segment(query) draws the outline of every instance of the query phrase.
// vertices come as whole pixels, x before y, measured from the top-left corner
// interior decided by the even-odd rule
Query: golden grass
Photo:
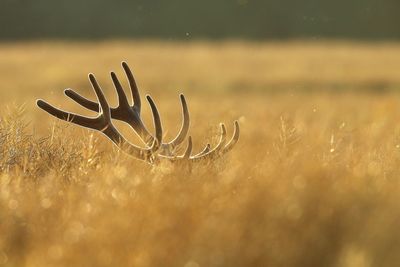
[[[399,83],[400,45],[389,44],[303,43],[248,44],[244,43],[179,43],[109,42],[100,44],[54,43],[4,44],[0,46],[1,115],[0,128],[0,266],[336,266],[340,267],[395,266],[400,262],[400,235],[398,229],[400,214],[400,96],[393,91],[384,93],[356,91],[350,89],[396,89]],[[127,59],[134,70],[143,93],[155,95],[169,139],[179,129],[180,115],[178,92],[186,93],[192,117],[191,133],[198,151],[208,141],[214,141],[219,121],[225,121],[231,134],[233,119],[240,118],[242,136],[237,146],[227,157],[207,165],[198,165],[190,172],[185,168],[168,164],[152,167],[121,154],[102,135],[58,122],[34,107],[34,99],[41,97],[70,110],[83,112],[61,94],[63,88],[72,87],[89,96],[91,92],[85,76],[88,71],[94,71],[105,88],[109,88],[108,70],[115,69],[123,77],[118,62]],[[143,112],[149,125],[149,110],[146,106]],[[25,103],[24,110],[13,106]],[[107,94],[115,104],[111,90]],[[341,93],[328,89],[343,89]]]

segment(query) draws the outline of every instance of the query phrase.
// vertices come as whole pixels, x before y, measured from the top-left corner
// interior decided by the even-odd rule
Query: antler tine
[[[222,122],[220,125],[221,130],[220,139],[216,147],[211,151],[208,153],[215,153],[220,151],[224,146],[226,142],[226,137],[227,133],[225,125]]]
[[[127,97],[124,91],[120,82],[119,81],[115,72],[111,72],[111,77],[115,88],[117,93],[119,103],[119,107],[123,107],[125,109],[130,107],[128,102]]]
[[[80,95],[70,88],[64,90],[64,94],[82,106],[88,109],[89,110],[96,112],[99,112],[99,104],[84,97]],[[113,115],[113,111],[112,113],[112,117],[114,117]]]
[[[226,142],[226,128],[224,124],[222,123],[220,124],[221,130],[220,139],[218,143],[215,148],[203,154],[204,153],[201,153],[197,155],[192,157],[192,159],[196,160],[197,159],[201,159],[207,157],[213,157],[214,155],[218,155],[219,153],[223,148]]]
[[[153,118],[155,127],[155,130],[156,134],[155,134],[157,142],[161,145],[162,144],[162,140],[163,134],[162,125],[159,113],[157,108],[153,100],[150,95],[146,95],[146,99],[147,99],[149,103],[153,114]]]
[[[165,157],[173,161],[176,160],[185,160],[196,161],[214,158],[230,151],[239,140],[240,130],[238,121],[234,121],[234,131],[233,136],[230,141],[226,145],[226,128],[224,124],[220,123],[221,130],[220,139],[216,147],[211,150],[211,145],[207,144],[203,151],[193,156],[186,157],[184,156],[179,156],[174,158],[172,157]],[[189,144],[187,149],[184,155],[187,155],[189,147],[190,145],[190,153],[192,150],[191,137],[189,137]]]
[[[191,135],[190,137],[189,135],[188,141],[188,145],[185,152],[182,157],[182,158],[187,159],[189,159],[191,155],[193,146],[192,141]]]
[[[56,108],[45,101],[41,99],[38,99],[36,103],[38,107],[42,109],[51,115],[59,119],[84,127],[94,129],[93,127],[97,121],[97,118],[90,118],[86,117],[76,114],[63,111],[57,108]]]
[[[223,153],[227,153],[229,151],[235,146],[239,139],[240,134],[240,130],[239,123],[236,119],[234,122],[234,133],[232,138],[224,148],[223,151]]]
[[[231,149],[238,140],[238,124],[235,120],[235,130],[234,135],[227,146],[225,146],[226,142],[226,135],[227,133],[225,125],[222,122],[220,125],[221,129],[220,138],[218,143],[215,148],[211,150],[210,144],[207,144],[203,151],[193,156],[190,155],[192,151],[192,140],[189,136],[189,143],[184,155],[175,157],[171,156],[164,156],[162,157],[172,161],[183,160],[198,161],[200,160],[213,158],[218,156],[228,151],[227,149]],[[226,147],[229,145],[229,148]]]
[[[190,124],[190,118],[186,100],[184,95],[180,93],[180,97],[182,108],[182,123],[181,128],[177,135],[173,140],[166,144],[174,148],[178,146],[182,143],[183,143],[188,133]]]
[[[189,160],[192,158],[191,153],[192,153],[193,145],[191,136],[188,137],[188,142],[187,146],[183,155],[179,156],[175,156],[159,155],[161,158],[169,160],[173,162],[178,161],[185,160],[183,161]]]
[[[199,153],[193,156],[193,158],[196,158],[208,153],[211,149],[211,145],[209,144],[207,144],[205,148]]]
[[[140,115],[141,109],[141,103],[140,94],[135,80],[131,70],[130,69],[127,63],[128,62],[123,61],[121,64],[126,74],[130,87],[132,95],[133,107],[135,107],[137,110]]]
[[[191,157],[192,160],[195,161],[212,158],[219,156],[231,150],[238,141],[239,139],[240,133],[240,129],[238,121],[234,121],[234,131],[232,139],[225,145],[226,141],[225,136],[226,138],[226,131],[225,127],[222,123],[221,125],[221,129],[222,129],[220,140],[216,147],[212,150],[207,149],[209,145],[205,148],[205,150],[196,155]]]
[[[88,76],[100,105],[100,111],[99,111],[101,115],[98,117],[102,117],[105,121],[107,124],[111,124],[111,114],[109,105],[104,95],[102,90],[99,85],[95,77],[91,72]]]

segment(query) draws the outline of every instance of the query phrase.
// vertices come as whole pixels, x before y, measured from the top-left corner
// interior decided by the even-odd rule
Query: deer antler
[[[100,87],[93,74],[89,74],[89,79],[97,97],[98,103],[85,98],[71,89],[67,89],[63,92],[69,97],[82,106],[88,109],[99,113],[98,117],[92,118],[84,117],[79,115],[63,111],[54,107],[42,100],[37,100],[37,105],[45,111],[54,116],[62,120],[88,128],[100,131],[110,139],[125,152],[138,159],[151,163],[161,159],[166,159],[171,161],[184,160],[197,161],[203,159],[211,159],[219,156],[231,150],[237,142],[239,138],[239,125],[236,120],[234,124],[234,133],[232,139],[226,144],[226,127],[221,123],[221,134],[219,142],[213,150],[208,143],[203,151],[191,157],[192,147],[192,140],[190,136],[188,139],[188,144],[184,154],[180,156],[176,156],[176,149],[185,141],[189,128],[190,120],[186,101],[183,93],[180,96],[183,118],[181,129],[177,135],[172,141],[165,143],[161,142],[163,134],[161,121],[157,107],[151,97],[147,94],[146,98],[150,105],[152,111],[155,128],[155,135],[153,136],[146,128],[141,118],[141,103],[139,91],[132,73],[126,62],[122,62],[122,66],[128,79],[132,96],[132,105],[129,104],[127,97],[115,73],[111,71],[111,77],[120,102],[116,108],[110,108]],[[132,144],[125,139],[112,124],[112,119],[120,120],[130,125],[137,134],[139,135],[146,147],[142,148]]]
[[[111,76],[118,96],[119,104],[117,108],[111,108],[111,118],[125,122],[131,126],[139,135],[145,144],[149,145],[153,142],[154,138],[149,132],[142,121],[140,116],[141,110],[141,103],[139,91],[132,73],[126,62],[122,62],[122,66],[128,79],[131,90],[132,98],[132,106],[128,102],[127,97],[115,73],[111,71]],[[181,94],[180,97],[182,105],[183,120],[181,129],[176,137],[170,142],[161,144],[161,154],[172,155],[174,151],[185,139],[189,129],[190,122],[188,109],[184,95]],[[83,97],[71,89],[67,89],[63,92],[73,100],[87,109],[98,112],[99,110],[99,104]]]

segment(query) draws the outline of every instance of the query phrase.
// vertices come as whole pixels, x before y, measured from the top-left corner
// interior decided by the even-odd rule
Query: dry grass
[[[327,89],[336,88],[363,89],[397,88],[399,83],[400,47],[394,44],[379,44],[371,45],[335,43],[252,44],[236,43],[217,44],[197,43],[191,44],[114,42],[95,45],[55,43],[9,44],[0,46],[1,113],[0,130],[0,266],[237,266],[324,266],[345,267],[396,266],[400,260],[400,235],[397,230],[400,220],[400,96],[393,92],[383,93],[354,91],[338,93]],[[94,70],[104,85],[111,85],[105,77],[110,69],[119,69],[118,62],[126,58],[134,68],[143,91],[153,93],[160,107],[168,138],[178,130],[179,114],[177,88],[186,93],[193,120],[191,130],[197,149],[214,138],[219,120],[229,122],[239,117],[243,131],[239,145],[225,158],[206,166],[198,165],[190,173],[184,168],[165,164],[153,168],[121,154],[102,136],[55,121],[33,106],[34,99],[40,96],[71,110],[81,111],[62,96],[62,89],[69,86],[82,90],[87,96],[91,93],[84,74]],[[26,102],[25,110],[12,106]],[[275,86],[284,92],[272,91]]]

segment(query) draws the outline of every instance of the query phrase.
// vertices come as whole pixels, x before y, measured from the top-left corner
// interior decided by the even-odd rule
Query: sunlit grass
[[[224,44],[122,43],[116,42],[96,45],[55,43],[2,45],[0,67],[2,105],[0,127],[0,266],[333,266],[395,266],[400,261],[398,225],[400,216],[400,96],[396,92],[376,93],[379,88],[397,88],[400,59],[399,47],[395,45],[313,44],[258,44],[228,43]],[[88,71],[95,72],[106,89],[111,102],[115,101],[107,72],[113,68],[122,76],[118,61],[126,59],[134,69],[142,92],[154,95],[160,109],[167,140],[178,131],[180,122],[179,91],[186,94],[192,119],[191,131],[197,152],[209,141],[215,141],[219,121],[225,122],[231,135],[233,119],[239,119],[242,130],[241,138],[236,148],[224,158],[206,165],[195,165],[192,170],[167,163],[152,167],[121,154],[104,136],[57,121],[33,106],[39,96],[67,109],[86,113],[62,95],[62,88],[73,87],[88,96],[93,96],[85,77]],[[368,88],[369,92],[351,91],[340,93],[329,90],[338,85],[351,89]],[[147,125],[151,125],[150,112],[147,107],[144,112]],[[299,90],[310,86],[314,87],[312,91]]]

